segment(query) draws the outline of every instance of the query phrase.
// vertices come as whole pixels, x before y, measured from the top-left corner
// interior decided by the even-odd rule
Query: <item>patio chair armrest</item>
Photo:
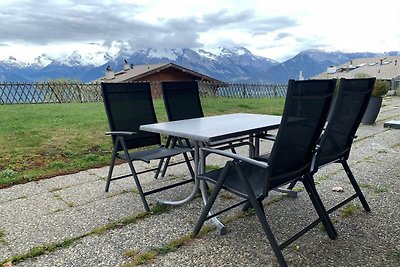
[[[124,136],[128,136],[137,134],[137,132],[121,131],[112,131],[104,133],[107,135],[114,135],[119,136],[117,135]]]
[[[242,161],[256,166],[262,168],[266,169],[269,166],[268,163],[260,161],[244,156],[237,154],[231,153],[233,152],[224,151],[217,149],[207,148],[203,147],[205,148],[200,148],[204,151],[208,153],[216,154],[230,158]]]

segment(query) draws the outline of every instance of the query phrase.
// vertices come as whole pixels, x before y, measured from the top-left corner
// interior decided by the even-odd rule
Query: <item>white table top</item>
[[[192,119],[143,125],[140,126],[140,130],[186,138],[196,141],[208,142],[212,142],[229,138],[241,136],[253,133],[259,133],[278,128],[281,121],[281,116],[255,114],[239,113],[234,114],[218,115]]]

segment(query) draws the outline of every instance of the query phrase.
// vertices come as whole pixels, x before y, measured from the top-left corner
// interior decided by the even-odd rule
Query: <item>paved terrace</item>
[[[202,207],[200,197],[185,205],[148,214],[144,213],[138,195],[133,189],[133,181],[126,179],[113,182],[109,193],[104,193],[105,179],[108,167],[104,167],[15,186],[0,190],[0,264],[10,257],[14,257],[13,267],[49,266],[135,266],[135,257],[147,255],[150,260],[144,265],[153,266],[277,266],[277,261],[254,215],[243,216],[239,207],[223,217],[229,230],[228,235],[218,236],[213,229],[196,238],[189,237]],[[290,266],[400,266],[400,130],[384,128],[383,122],[390,119],[400,119],[400,97],[393,97],[384,99],[384,105],[376,125],[364,125],[359,128],[358,137],[351,154],[350,165],[363,190],[373,211],[365,213],[357,200],[353,200],[349,205],[334,212],[331,216],[339,234],[337,240],[330,240],[320,226],[316,227],[284,250],[284,254]],[[316,216],[305,191],[300,191],[298,199],[291,199],[276,193],[265,201],[265,210],[277,239],[282,241]],[[331,165],[317,174],[318,189],[327,209],[344,197],[352,193],[349,183],[340,167]],[[181,189],[150,196],[149,201],[154,204],[158,198],[178,199],[190,191],[190,185]],[[167,180],[180,179],[186,174],[185,166],[170,169]],[[149,187],[159,184],[149,176],[144,183]],[[223,204],[234,200],[227,193],[218,203]],[[343,186],[344,192],[332,192],[334,186]],[[263,141],[263,149],[267,150],[270,144]],[[118,171],[127,169],[125,165],[119,165]],[[213,164],[219,163],[214,159]]]

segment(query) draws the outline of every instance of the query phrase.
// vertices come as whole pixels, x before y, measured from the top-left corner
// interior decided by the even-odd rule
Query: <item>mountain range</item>
[[[64,58],[52,58],[45,54],[38,57],[32,63],[22,62],[13,57],[0,61],[0,82],[30,82],[45,81],[57,79],[78,80],[84,82],[90,82],[103,76],[108,65],[115,71],[123,70],[124,60],[134,65],[164,63],[173,63],[217,79],[227,82],[281,83],[285,83],[290,79],[298,79],[300,74],[306,79],[325,71],[328,66],[332,65],[337,66],[356,58],[389,56],[394,55],[400,55],[399,51],[395,51],[382,54],[366,52],[353,53],[339,52],[329,52],[315,49],[303,51],[287,61],[281,62],[268,58],[254,55],[244,47],[220,48],[207,50],[203,49],[156,49],[152,48],[132,50],[121,50],[113,54],[97,51],[83,55],[76,52]]]

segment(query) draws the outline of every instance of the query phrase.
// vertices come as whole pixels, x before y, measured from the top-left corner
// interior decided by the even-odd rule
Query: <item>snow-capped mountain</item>
[[[123,70],[124,59],[133,65],[163,63],[173,63],[223,81],[234,82],[286,83],[290,79],[298,79],[300,70],[305,79],[309,78],[326,70],[327,66],[341,64],[355,58],[382,56],[382,54],[370,53],[357,53],[329,52],[318,50],[305,50],[294,57],[282,63],[271,59],[254,55],[244,47],[228,48],[220,47],[212,49],[159,49],[151,48],[135,49],[125,46],[120,46],[108,51],[101,47],[86,53],[75,52],[64,57],[56,58],[43,54],[35,58],[33,62],[21,62],[11,56],[7,59],[0,62],[0,81],[15,82],[23,82],[46,81],[54,79],[63,79],[78,80],[84,82],[89,82],[104,76],[105,70],[108,65],[115,71]],[[391,52],[386,55],[400,54],[400,52]]]
[[[37,68],[41,68],[45,67],[50,64],[54,59],[50,57],[45,54],[41,54],[41,55],[36,57],[31,65],[37,67]]]
[[[165,63],[171,62],[221,80],[228,81],[258,81],[262,80],[263,73],[272,66],[279,64],[279,63],[271,59],[256,56],[246,49],[241,47],[229,49],[227,48],[218,48],[213,50],[195,49],[157,49],[153,48],[137,49],[129,49],[122,47],[115,53],[110,53],[110,51],[100,50],[82,54],[76,51],[64,58],[52,58],[44,54],[40,55],[31,63],[27,63],[17,62],[16,60],[0,61],[0,79],[3,81],[16,81],[15,78],[20,79],[17,81],[44,81],[59,78],[78,80],[85,82],[97,79],[104,75],[105,68],[110,65],[114,71],[122,70],[125,58],[131,64],[137,65],[142,64]],[[15,76],[17,69],[19,74]]]
[[[337,66],[356,58],[378,57],[399,55],[400,52],[396,51],[384,53],[359,52],[349,53],[337,51],[332,52],[310,49],[301,52],[294,57],[282,63],[272,67],[265,73],[265,79],[273,83],[281,83],[286,81],[289,79],[299,79],[300,71],[303,77],[307,79],[325,71],[326,71],[327,67],[332,65]]]

